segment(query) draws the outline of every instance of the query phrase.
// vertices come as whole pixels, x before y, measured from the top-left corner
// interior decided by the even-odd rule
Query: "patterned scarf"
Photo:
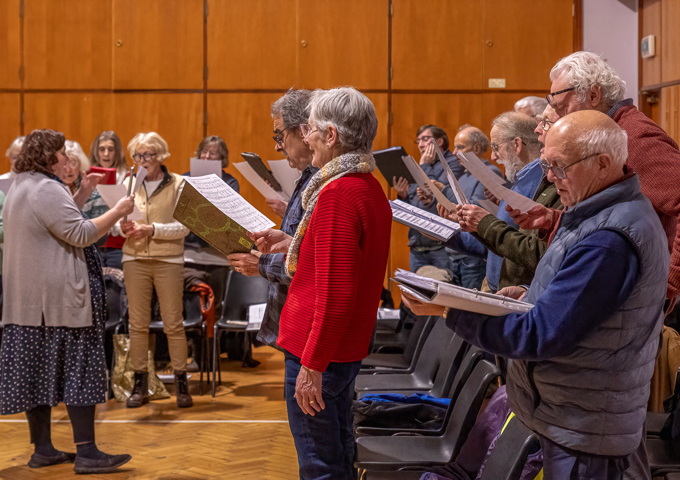
[[[285,265],[287,275],[292,277],[296,270],[298,262],[300,247],[309,224],[320,193],[325,186],[347,174],[356,173],[371,173],[376,167],[375,161],[371,153],[361,153],[351,152],[336,157],[320,169],[310,180],[302,196],[302,207],[305,212],[300,222],[288,252]]]

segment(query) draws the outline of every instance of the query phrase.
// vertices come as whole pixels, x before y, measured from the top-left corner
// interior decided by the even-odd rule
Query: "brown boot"
[[[178,408],[185,408],[193,406],[193,401],[191,396],[189,393],[187,375],[186,371],[175,371],[175,380],[176,394],[177,398],[176,400]]]
[[[131,396],[127,399],[126,404],[127,408],[138,408],[149,402],[148,383],[148,372],[135,372],[134,377],[134,384]]]

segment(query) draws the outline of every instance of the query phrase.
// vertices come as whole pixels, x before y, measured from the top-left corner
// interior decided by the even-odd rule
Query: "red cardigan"
[[[308,368],[324,372],[330,362],[352,362],[366,358],[374,326],[388,258],[392,218],[391,209],[379,182],[370,174],[348,174],[332,182],[321,191],[301,246],[298,263],[281,316],[278,345],[301,359],[301,363]]]
[[[633,105],[626,105],[618,109],[613,116],[614,121],[628,134],[628,167],[640,176],[642,194],[649,198],[658,214],[667,237],[671,259],[668,283],[667,298],[674,298],[680,294],[680,154],[677,143],[666,132]]]

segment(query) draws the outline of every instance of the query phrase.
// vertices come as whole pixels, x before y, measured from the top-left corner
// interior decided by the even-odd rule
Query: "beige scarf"
[[[376,167],[375,161],[371,153],[348,152],[333,159],[319,170],[310,180],[302,196],[302,207],[305,212],[300,222],[288,252],[285,265],[287,276],[293,277],[298,263],[300,247],[311,219],[312,214],[320,193],[325,186],[347,174],[356,173],[371,173]]]

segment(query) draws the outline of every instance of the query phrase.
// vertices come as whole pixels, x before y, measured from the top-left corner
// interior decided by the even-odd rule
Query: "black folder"
[[[282,192],[282,187],[276,179],[273,174],[257,154],[249,152],[242,152],[241,155],[246,161],[261,178],[269,183],[272,188],[277,192]]]
[[[402,177],[406,179],[410,183],[417,183],[404,163],[402,157],[408,155],[402,146],[399,146],[372,152],[378,168],[391,187],[393,187],[393,177],[399,178]]]

